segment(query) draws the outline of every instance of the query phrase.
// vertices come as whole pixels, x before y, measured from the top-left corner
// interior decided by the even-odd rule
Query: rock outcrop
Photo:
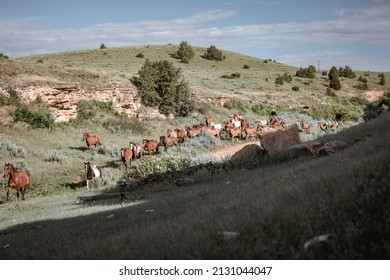
[[[20,92],[22,100],[26,102],[29,102],[35,99],[39,96],[50,106],[50,110],[56,122],[67,122],[77,116],[77,103],[81,100],[96,100],[106,102],[112,102],[116,110],[129,116],[136,116],[141,104],[137,97],[136,89],[132,88],[96,88],[89,90],[82,89],[77,86],[70,85],[66,86],[29,86],[15,89]],[[0,94],[8,95],[8,92],[4,89],[0,87]]]

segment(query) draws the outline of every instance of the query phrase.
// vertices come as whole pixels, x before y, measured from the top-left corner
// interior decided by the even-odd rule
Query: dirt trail
[[[225,147],[214,150],[208,152],[208,154],[216,157],[216,158],[221,160],[232,157],[235,154],[246,147],[250,145],[255,145],[259,147],[260,149],[260,141],[258,140],[254,141],[247,141],[241,142],[232,146]]]

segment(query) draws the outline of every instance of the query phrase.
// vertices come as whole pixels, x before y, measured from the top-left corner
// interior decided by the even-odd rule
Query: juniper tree
[[[172,63],[165,60],[151,62],[147,59],[142,68],[138,72],[138,76],[131,77],[131,81],[137,88],[141,99],[141,103],[146,106],[157,107],[162,113],[167,115],[171,113],[178,116],[187,116],[193,109],[193,102],[190,98],[190,93],[188,84],[181,75],[181,68],[174,67]]]

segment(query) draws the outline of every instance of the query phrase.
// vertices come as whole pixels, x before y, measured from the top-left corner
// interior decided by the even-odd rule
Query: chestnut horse
[[[151,153],[158,154],[158,142],[155,140],[151,140],[143,139],[143,153],[148,152],[148,154],[153,154]]]
[[[269,117],[270,121],[270,126],[269,124],[270,128],[276,129],[283,128],[284,128],[285,124],[277,119],[276,115],[271,114]]]
[[[91,136],[86,132],[83,133],[83,137],[82,141],[84,141],[85,140],[88,147],[89,149],[91,145],[94,145],[96,147],[97,145],[101,145],[101,143],[99,137],[95,135],[93,136]]]
[[[131,163],[133,156],[133,149],[131,148],[121,148],[121,157],[122,161],[124,164],[127,170],[129,162],[130,161]]]
[[[308,122],[301,120],[301,127],[302,131],[304,131],[306,133],[310,133],[310,124]]]
[[[172,137],[160,136],[160,145],[163,145],[164,147],[164,151],[165,151],[169,148],[175,146],[177,147],[177,138]]]
[[[11,189],[16,189],[17,191],[17,198],[19,201],[19,192],[21,192],[22,196],[22,200],[25,200],[24,196],[27,189],[33,190],[33,189],[30,185],[30,177],[28,173],[24,171],[17,171],[10,163],[6,163],[3,172],[3,177],[5,177],[9,176],[7,195],[7,202],[9,198],[9,193]]]

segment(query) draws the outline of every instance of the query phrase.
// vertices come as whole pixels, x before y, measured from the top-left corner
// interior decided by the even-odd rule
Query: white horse
[[[241,126],[241,120],[240,122],[237,118],[237,120],[233,118],[232,121],[234,129],[235,128],[240,128]]]
[[[219,123],[217,124],[216,125],[213,121],[211,124],[211,126],[213,129],[222,130],[223,126],[223,125]]]

